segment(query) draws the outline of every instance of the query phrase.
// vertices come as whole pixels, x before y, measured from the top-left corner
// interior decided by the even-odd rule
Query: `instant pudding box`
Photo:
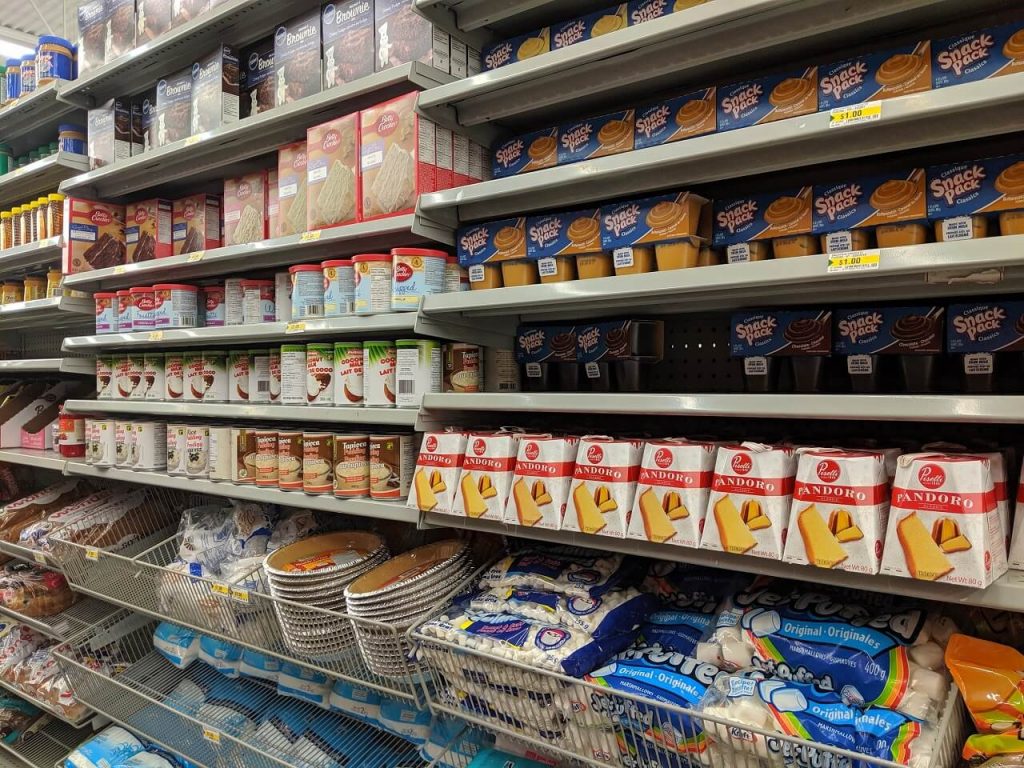
[[[987,587],[1007,570],[1005,535],[997,508],[989,460],[976,456],[919,453],[901,456],[893,485],[889,520],[881,573],[977,588]]]
[[[782,559],[790,518],[796,463],[793,448],[751,443],[719,447],[700,548],[778,560]]]
[[[927,214],[934,227],[936,240],[947,241],[981,238],[995,233],[996,219],[1000,235],[1024,234],[1024,155],[1007,155],[930,167],[927,172]]]
[[[457,235],[457,255],[460,265],[467,269],[468,277],[471,290],[494,288],[505,286],[537,283],[537,263],[527,260],[526,231],[526,219],[522,217],[489,222],[460,229]]]
[[[622,202],[601,208],[601,229],[602,250],[610,253],[615,275],[636,274],[697,266],[700,248],[711,233],[710,219],[711,212],[706,199],[688,192],[681,192]]]
[[[569,502],[562,522],[562,530],[620,538],[625,537],[636,490],[644,442],[640,440],[618,439],[602,436],[587,436],[580,439]]]
[[[889,487],[882,453],[804,448],[797,451],[797,472],[792,501],[789,532],[785,543],[784,558],[786,562],[875,575],[879,571],[887,524]]]
[[[647,441],[641,463],[634,502],[627,532],[627,538],[695,548],[699,546],[711,486],[717,448],[713,443],[691,442],[681,438]]]
[[[775,74],[752,80],[717,88],[717,122],[719,131],[726,131],[813,113],[817,111],[817,68],[811,67],[799,72]]]
[[[495,179],[552,167],[557,164],[559,144],[557,128],[548,128],[539,131],[514,137],[494,147],[492,159],[492,174]]]
[[[407,503],[409,508],[427,512],[454,514],[454,500],[466,449],[467,433],[454,429],[447,429],[443,431],[425,433],[418,457]]]
[[[557,164],[564,165],[586,160],[633,150],[634,146],[634,127],[635,113],[632,109],[564,124],[558,128]]]
[[[522,433],[509,430],[502,430],[495,432],[472,432],[468,434],[463,462],[453,507],[453,514],[478,519],[499,521],[504,517],[505,507],[511,487],[517,452]]]
[[[542,529],[559,530],[566,510],[573,478],[579,438],[570,436],[530,435],[520,439],[511,490],[505,509],[504,522]]]
[[[769,241],[775,258],[782,258],[814,254],[819,252],[816,239],[811,233],[812,223],[812,187],[804,187],[780,193],[772,193],[715,202],[713,214],[713,248],[724,248],[729,263],[767,260]]]

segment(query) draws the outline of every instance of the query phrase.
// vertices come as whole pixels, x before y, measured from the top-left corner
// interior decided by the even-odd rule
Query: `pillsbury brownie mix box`
[[[716,128],[716,89],[714,87],[639,108],[635,112],[635,149],[641,149],[714,132]]]
[[[425,62],[446,73],[450,71],[450,36],[413,11],[413,3],[406,0],[374,0],[375,58],[375,71],[381,71],[414,61]]]
[[[192,105],[191,93],[193,83],[191,66],[158,81],[156,89],[156,110],[155,114],[157,147],[161,147],[186,138],[191,134],[192,121],[191,117]]]
[[[594,158],[630,151],[634,148],[634,110],[625,111],[582,120],[562,125],[558,129],[557,164],[563,165]]]
[[[717,93],[718,102],[717,125],[721,132],[813,113],[818,110],[817,87],[817,67],[811,67],[799,72],[776,74],[740,83],[719,87]]]
[[[927,40],[888,51],[870,53],[850,58],[819,68],[818,76],[818,110],[825,111],[868,101],[890,98],[930,90],[932,86],[931,59],[930,45]]]
[[[322,12],[323,58],[323,88],[327,89],[356,80],[374,72],[374,24],[373,3],[369,0],[349,0],[324,4]]]
[[[239,120],[239,61],[235,51],[231,46],[222,44],[208,55],[194,64],[192,68],[192,134],[195,135]]]
[[[240,117],[246,117],[267,111],[275,106],[274,37],[269,37],[242,50],[240,61]]]
[[[934,88],[939,88],[1011,74],[1024,72],[1024,20],[935,41],[932,45],[932,72]]]
[[[321,16],[318,9],[294,17],[278,27],[274,34],[275,105],[280,106],[320,92],[322,83],[321,58]]]

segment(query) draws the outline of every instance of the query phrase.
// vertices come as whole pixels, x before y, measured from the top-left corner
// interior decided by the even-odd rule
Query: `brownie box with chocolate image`
[[[127,204],[126,209],[125,237],[127,249],[127,263],[137,263],[173,255],[173,235],[172,222],[173,204],[170,200],[153,199]]]
[[[133,98],[131,105],[132,155],[141,154],[156,148],[156,129],[155,108],[156,92],[153,88]]]
[[[191,134],[191,112],[192,68],[190,67],[158,81],[156,88],[156,146],[161,147],[186,138]]]
[[[239,107],[240,117],[243,118],[270,110],[275,106],[275,96],[274,85],[275,81],[274,54],[275,45],[273,37],[268,37],[242,50],[239,64],[240,102]]]
[[[136,45],[136,13],[135,0],[105,0],[108,31],[107,49],[105,53],[105,61],[109,62],[133,50]]]
[[[176,0],[172,4],[172,27],[178,27],[191,21],[209,9],[210,5],[209,0]]]
[[[234,49],[228,45],[222,44],[208,55],[195,63],[192,68],[191,111],[191,133],[194,135],[218,128],[223,125],[237,122],[239,115],[239,61]]]
[[[66,197],[64,207],[62,269],[65,274],[74,274],[117,266],[125,263],[126,251],[124,224],[125,208],[121,206],[72,197]]]
[[[446,73],[450,71],[450,39],[447,34],[416,13],[408,0],[376,0],[374,4],[375,52],[375,71],[381,71],[407,63],[417,61],[429,64]]]
[[[275,105],[280,106],[320,92],[322,83],[321,56],[321,16],[318,9],[291,19],[277,28],[274,35]]]
[[[220,247],[222,243],[221,232],[221,199],[215,195],[199,194],[173,201],[173,254],[177,255]]]
[[[88,152],[91,169],[99,168],[131,157],[132,136],[131,131],[131,103],[125,98],[117,98],[109,101],[99,107],[89,110],[87,115],[88,133]]]
[[[171,29],[172,23],[173,0],[136,0],[136,41],[140,46],[155,39]]]
[[[80,76],[104,64],[107,45],[107,8],[105,0],[94,0],[80,4],[77,14],[78,28],[78,67]]]
[[[349,0],[345,2],[328,3],[322,9],[323,63],[324,90],[373,74],[374,69],[374,24],[373,3],[369,0]]]

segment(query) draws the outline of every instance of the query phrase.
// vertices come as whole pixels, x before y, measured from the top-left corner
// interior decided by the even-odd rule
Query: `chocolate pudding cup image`
[[[825,355],[814,354],[790,356],[793,371],[794,387],[795,392],[812,393],[820,391],[824,365]],[[790,344],[791,349],[798,351],[819,348],[823,341],[825,330],[823,321],[810,318],[802,318],[794,321],[785,329],[783,336]]]
[[[932,354],[904,354],[899,356],[903,390],[909,393],[926,393],[934,391],[934,381],[937,355]],[[935,318],[918,315],[908,315],[898,319],[892,330],[892,335],[905,350],[915,347],[922,347],[934,343],[935,336],[939,333]]]
[[[981,215],[973,215],[969,217],[971,222],[971,239],[987,238],[988,234],[988,217]],[[936,242],[942,242],[946,241],[944,224],[948,219],[934,221],[934,234]],[[953,217],[958,219],[963,217]]]
[[[626,151],[632,149],[632,141],[633,129],[632,124],[622,120],[610,120],[599,130],[597,138],[606,153]],[[620,19],[616,16],[611,18]]]
[[[579,366],[573,362],[558,362],[552,364],[554,368],[554,379],[553,383],[555,391],[572,392],[579,390]],[[553,337],[551,343],[551,348],[557,358],[562,360],[573,359],[576,353],[576,338],[575,334],[560,333]]]

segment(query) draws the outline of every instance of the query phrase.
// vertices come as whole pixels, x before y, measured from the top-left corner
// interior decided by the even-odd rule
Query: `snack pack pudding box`
[[[997,369],[997,363],[1003,356],[996,353],[1017,352],[1024,351],[1024,302],[992,300],[950,305],[947,310],[947,352],[960,357],[964,389],[970,393],[985,393],[994,391],[995,378],[1003,372]],[[1006,362],[998,364],[1001,369]]]
[[[538,131],[513,137],[494,146],[492,154],[492,174],[495,179],[553,167],[557,164],[558,140],[558,128],[548,128]]]
[[[459,264],[467,269],[470,285],[473,290],[534,284],[538,282],[537,262],[527,260],[526,237],[526,221],[525,217],[483,223],[459,229],[457,239],[457,252]]]
[[[608,392],[642,392],[644,364],[658,363],[662,358],[664,346],[664,325],[662,321],[628,319],[606,321],[577,326],[577,361],[581,368],[583,389],[591,391]]]
[[[831,253],[861,250],[869,247],[869,228],[874,228],[878,248],[905,246],[927,242],[925,191],[925,173],[923,169],[913,169],[892,175],[872,177],[814,187],[812,232],[821,237],[821,247],[824,252]]]
[[[885,381],[896,377],[888,375],[886,360],[899,360],[899,391],[909,393],[934,391],[936,361],[942,353],[944,338],[943,327],[945,308],[940,306],[905,306],[861,308],[836,310],[833,353],[846,359],[846,367],[854,393],[876,393],[881,391]]]
[[[1024,155],[1008,155],[930,167],[927,172],[927,218],[933,222],[936,241],[948,241],[980,238],[988,236],[992,218],[998,213],[1000,235],[1024,234]]]
[[[524,391],[538,392],[555,391],[571,392],[578,391],[579,379],[579,367],[577,363],[577,330],[575,326],[561,325],[529,325],[518,327],[515,351],[517,361],[521,368]]]
[[[668,143],[715,132],[717,128],[716,101],[716,89],[713,87],[664,101],[654,103],[635,109],[634,144],[637,150]]]
[[[501,41],[483,49],[481,53],[481,69],[486,72],[503,66],[525,60],[551,51],[550,36],[550,28],[545,27],[516,37]]]
[[[559,166],[634,150],[634,128],[635,114],[633,109],[620,112],[575,121],[561,125],[558,129],[557,162]]]
[[[731,356],[743,358],[747,389],[751,392],[771,392],[779,390],[779,366],[776,358],[783,357],[789,358],[793,390],[797,392],[812,393],[820,391],[826,359],[831,349],[832,311],[814,309],[790,311],[750,311],[733,314],[730,327]]]
[[[603,276],[602,262],[606,258],[601,246],[600,209],[585,210],[528,217],[526,221],[526,239],[527,257],[536,262],[541,283],[551,283],[595,276]]]
[[[932,65],[933,86],[937,89],[959,84],[1024,72],[1024,21],[1017,21],[1012,23],[971,32],[940,40],[933,41],[931,48],[933,60]]]
[[[768,258],[768,242],[771,241],[774,258],[785,258],[818,253],[816,239],[811,233],[812,219],[811,210],[813,188],[804,187],[780,193],[769,193],[731,200],[717,200],[714,205],[714,219],[713,248],[725,250],[729,264],[764,260]]]
[[[932,85],[931,51],[930,42],[926,40],[889,50],[872,52],[848,58],[819,68],[818,73],[818,110],[823,111],[930,90]]]
[[[811,67],[801,71],[772,74],[761,78],[719,87],[717,91],[717,122],[719,131],[727,131],[813,113],[818,110],[817,87],[817,67]]]
[[[626,28],[629,23],[629,17],[627,13],[627,3],[621,3],[601,10],[552,25],[550,29],[551,43],[552,50],[563,48],[613,32]]]
[[[711,212],[707,199],[688,192],[665,194],[601,207],[601,239],[607,265],[613,267],[616,275],[648,273],[655,270],[662,271],[694,267],[698,265],[701,246],[711,235]]]

